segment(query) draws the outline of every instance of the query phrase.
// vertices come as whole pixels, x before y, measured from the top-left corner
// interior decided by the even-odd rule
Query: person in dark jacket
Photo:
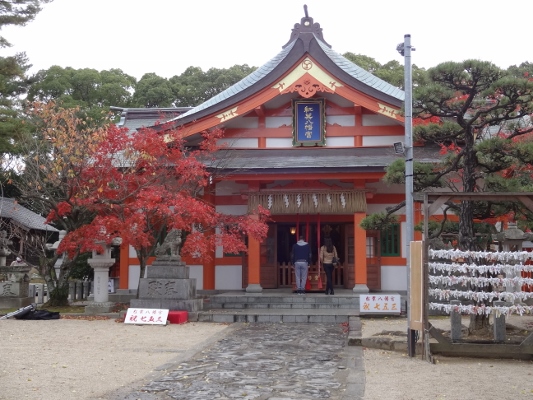
[[[305,287],[308,275],[308,271],[309,265],[311,261],[311,250],[309,244],[305,242],[303,236],[300,236],[299,241],[293,245],[292,252],[292,262],[295,269],[296,287],[296,292],[299,294],[305,294]]]

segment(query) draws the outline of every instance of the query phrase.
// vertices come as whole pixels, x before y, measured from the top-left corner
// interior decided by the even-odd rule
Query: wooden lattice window
[[[400,224],[395,224],[381,231],[381,256],[400,256],[400,248],[401,244],[400,231]]]

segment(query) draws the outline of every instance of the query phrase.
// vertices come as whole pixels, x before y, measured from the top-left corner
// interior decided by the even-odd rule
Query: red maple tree
[[[218,212],[214,205],[204,200],[204,194],[213,189],[213,183],[217,178],[213,169],[206,167],[206,161],[213,161],[218,139],[224,134],[218,129],[203,133],[203,139],[198,146],[190,146],[180,130],[165,130],[143,129],[132,133],[111,124],[94,152],[85,155],[91,160],[91,164],[83,169],[70,199],[59,207],[48,216],[49,221],[68,215],[73,203],[94,212],[95,218],[91,223],[68,233],[57,251],[70,253],[101,250],[101,242],[109,243],[117,236],[135,249],[141,265],[142,278],[147,261],[162,235],[173,229],[180,229],[185,234],[181,254],[201,261],[209,259],[217,246],[222,246],[226,253],[246,252],[247,248],[244,239],[248,235],[260,240],[266,237],[268,212],[260,208],[245,215],[229,215]]]

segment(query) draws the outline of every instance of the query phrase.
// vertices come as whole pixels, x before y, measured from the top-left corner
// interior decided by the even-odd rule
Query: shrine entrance
[[[308,222],[290,223],[286,222],[269,224],[268,236],[260,246],[260,284],[263,289],[294,288],[294,273],[291,264],[291,250],[301,234],[311,246],[312,260],[309,270],[310,291],[322,291],[319,287],[319,279],[318,260],[320,248],[326,237],[330,237],[337,250],[340,261],[333,271],[333,286],[339,288],[352,288],[355,283],[353,224],[340,222]],[[380,289],[380,276],[379,235],[373,231],[367,233],[367,258],[369,285],[374,289]],[[323,286],[325,286],[326,278],[322,267],[320,271]],[[243,282],[243,287],[247,283]]]

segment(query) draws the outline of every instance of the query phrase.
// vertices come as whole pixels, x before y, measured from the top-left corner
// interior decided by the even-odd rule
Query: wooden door
[[[267,238],[260,244],[260,284],[263,289],[272,289],[278,287],[277,276],[277,228],[276,224],[269,224],[269,228]]]
[[[344,288],[353,288],[355,285],[355,273],[354,269],[355,257],[354,234],[354,224],[347,224],[345,228],[345,248],[346,256],[345,254],[344,277]],[[342,261],[343,256],[339,255]]]
[[[381,290],[381,260],[380,237],[380,232],[376,230],[367,230],[366,245],[366,255],[367,269],[367,285],[370,290]]]

